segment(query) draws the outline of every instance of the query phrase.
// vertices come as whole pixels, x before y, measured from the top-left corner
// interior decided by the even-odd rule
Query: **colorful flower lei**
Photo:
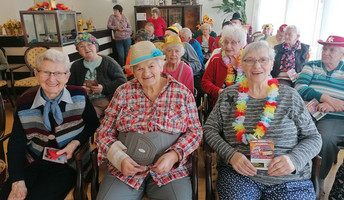
[[[227,87],[234,84],[235,83],[241,83],[245,76],[242,71],[241,61],[241,57],[243,50],[241,50],[238,57],[237,58],[237,66],[236,68],[237,72],[237,76],[235,82],[234,81],[234,76],[235,78],[234,72],[234,68],[229,57],[226,55],[224,51],[222,51],[222,59],[225,64],[227,67],[227,74],[226,78],[225,83]]]
[[[267,129],[270,125],[272,119],[274,119],[274,114],[277,107],[277,99],[279,87],[278,86],[278,82],[276,78],[270,78],[268,81],[268,85],[267,96],[265,104],[263,113],[260,117],[260,122],[256,125],[254,130],[254,134],[248,134],[244,126],[245,116],[247,106],[246,104],[249,98],[248,95],[248,83],[247,78],[244,78],[242,82],[239,85],[238,94],[238,98],[236,104],[236,110],[235,114],[236,118],[232,125],[236,133],[236,138],[240,143],[248,144],[249,140],[256,138],[260,139],[266,133]]]

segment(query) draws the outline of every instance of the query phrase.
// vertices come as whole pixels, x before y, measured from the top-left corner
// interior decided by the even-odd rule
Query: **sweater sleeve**
[[[216,65],[213,57],[211,59],[209,64],[205,71],[201,81],[201,88],[208,94],[210,94],[211,98],[216,99],[218,98],[218,91],[222,88],[217,87],[214,83],[216,78]]]
[[[14,116],[13,126],[10,139],[9,140],[7,153],[9,176],[12,183],[17,181],[24,180],[25,176],[24,171],[25,162],[26,146],[26,138],[24,130],[21,123],[19,119],[18,113],[16,112]]]
[[[309,86],[311,83],[312,79],[314,75],[313,69],[312,67],[312,63],[306,63],[297,80],[295,84],[295,88],[299,93],[303,99],[303,100],[308,101],[312,100],[314,98],[318,100],[320,103],[320,99],[322,95],[322,93],[318,92]]]
[[[109,19],[108,20],[107,26],[108,28],[113,30],[116,31],[118,27],[119,26],[116,26],[115,20],[115,16],[114,15],[110,15]]]
[[[101,74],[102,78],[99,77],[97,71],[97,78],[100,84],[102,84],[103,88],[102,94],[106,95],[109,100],[112,98],[114,93],[118,87],[127,81],[122,69],[116,61],[109,57],[104,57],[102,58],[107,60],[103,64],[108,66],[101,66],[105,68],[106,70],[102,72],[106,74]]]
[[[77,135],[74,139],[77,140],[82,144],[86,143],[90,137],[91,136],[93,136],[96,130],[99,126],[100,124],[95,110],[91,102],[87,96],[86,95],[86,100],[85,109],[82,115],[82,117],[85,123],[85,126],[82,132]]]
[[[292,111],[293,111],[292,116],[298,131],[298,144],[287,154],[290,158],[294,165],[297,171],[301,169],[314,157],[319,153],[322,145],[322,140],[320,135],[301,97],[295,91],[292,100],[294,105]]]

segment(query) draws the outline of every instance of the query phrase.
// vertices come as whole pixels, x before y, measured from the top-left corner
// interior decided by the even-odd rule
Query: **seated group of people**
[[[40,84],[37,88],[31,89],[18,98],[12,133],[8,146],[9,179],[1,190],[0,199],[40,199],[43,195],[53,199],[64,199],[74,185],[76,177],[72,156],[76,149],[96,133],[96,143],[98,150],[98,165],[104,163],[107,168],[96,199],[140,199],[144,194],[153,199],[192,199],[190,174],[191,170],[190,154],[198,148],[203,138],[215,150],[219,157],[217,168],[219,172],[217,183],[219,198],[224,199],[315,199],[315,193],[311,180],[311,159],[320,153],[323,158],[320,175],[322,179],[326,177],[338,152],[336,145],[344,136],[341,132],[344,106],[343,80],[344,38],[339,36],[331,36],[325,41],[318,41],[323,47],[321,60],[305,63],[309,47],[300,43],[298,29],[294,26],[285,27],[286,41],[275,47],[275,52],[266,41],[253,42],[247,45],[247,33],[240,25],[224,26],[220,41],[220,52],[210,57],[208,65],[201,80],[202,89],[210,95],[214,107],[202,129],[194,97],[194,77],[200,73],[202,65],[189,63],[191,52],[195,52],[190,43],[179,39],[179,30],[169,26],[165,32],[165,42],[161,52],[151,41],[139,41],[131,46],[128,66],[134,78],[127,82],[121,67],[111,57],[98,55],[99,45],[95,37],[87,33],[77,35],[75,45],[82,58],[71,65],[67,55],[51,48],[38,57],[35,74]],[[258,170],[251,162],[250,143],[268,141],[273,143],[272,158],[265,170]],[[316,109],[328,114],[314,123],[304,103],[313,99],[320,101]],[[61,164],[42,159],[47,147],[59,149],[55,156],[66,155],[67,163]],[[288,75],[290,70],[294,70],[298,76],[296,82]]]

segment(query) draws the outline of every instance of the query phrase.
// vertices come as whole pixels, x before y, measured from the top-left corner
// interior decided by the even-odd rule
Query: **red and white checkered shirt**
[[[167,78],[168,82],[165,86],[155,101],[148,99],[136,78],[120,86],[116,91],[113,98],[105,112],[105,116],[100,126],[97,130],[98,165],[106,161],[109,171],[118,178],[130,186],[138,190],[148,173],[150,173],[154,181],[160,186],[168,183],[172,181],[189,175],[191,170],[191,161],[188,156],[199,147],[203,135],[202,128],[199,121],[198,114],[193,95],[184,85],[178,82],[169,75],[163,74],[163,77]],[[177,134],[182,133],[176,143],[165,151],[174,150],[178,153],[180,162],[178,165],[174,165],[172,169],[166,174],[157,174],[150,170],[150,166],[148,166],[148,170],[137,174],[134,176],[125,176],[108,161],[106,156],[108,150],[114,142],[118,140],[117,137],[118,132],[127,132],[134,131],[143,134],[156,131],[161,131],[170,134]]]

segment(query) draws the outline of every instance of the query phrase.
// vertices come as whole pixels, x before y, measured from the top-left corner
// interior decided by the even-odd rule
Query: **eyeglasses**
[[[69,72],[53,72],[40,70],[36,69],[38,73],[39,73],[41,77],[45,78],[49,78],[52,75],[58,79],[62,78]]]
[[[257,62],[259,62],[260,65],[265,65],[269,63],[270,61],[271,60],[267,57],[263,57],[263,58],[256,59],[250,58],[243,60],[246,64],[251,66],[255,64]]]
[[[223,44],[226,45],[230,44],[231,46],[235,46],[239,44],[240,42],[241,41],[236,41],[232,40],[232,41],[225,40],[224,39]]]
[[[81,50],[85,50],[87,46],[88,49],[92,47],[94,44],[93,43],[89,43],[85,45],[78,45],[78,49]]]

